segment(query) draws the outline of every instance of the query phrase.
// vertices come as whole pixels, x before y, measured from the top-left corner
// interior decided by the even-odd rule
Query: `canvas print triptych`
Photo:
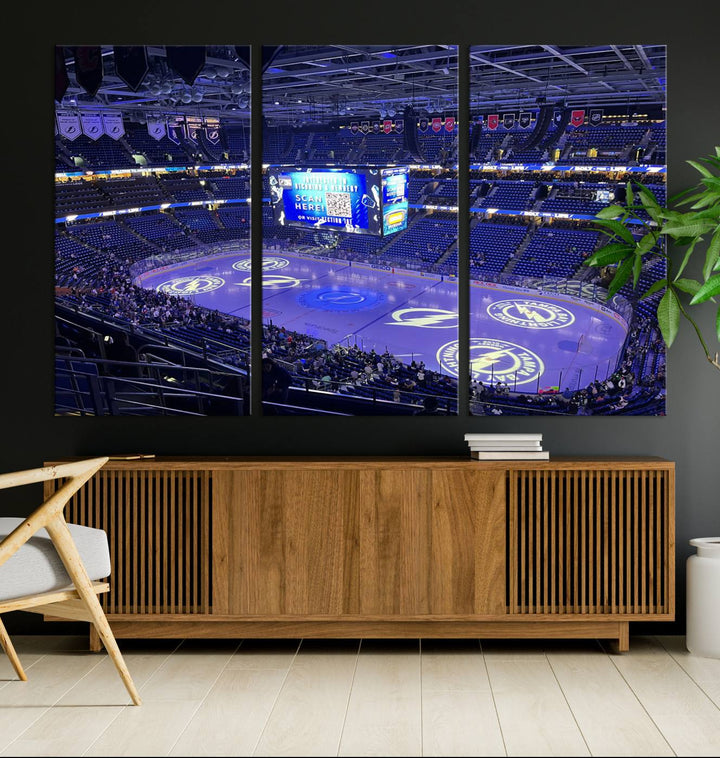
[[[612,231],[596,217],[606,207],[625,203],[628,182],[644,184],[663,204],[666,178],[666,48],[662,45],[475,45],[468,47],[429,45],[266,46],[255,56],[249,46],[135,46],[57,47],[55,65],[55,415],[217,416],[270,415],[394,416],[427,415],[665,415],[665,347],[656,322],[661,290],[646,299],[638,296],[666,274],[662,251],[647,255],[636,286],[611,287],[615,264],[594,265],[593,254],[611,240]],[[469,66],[469,87],[460,92],[458,71]]]

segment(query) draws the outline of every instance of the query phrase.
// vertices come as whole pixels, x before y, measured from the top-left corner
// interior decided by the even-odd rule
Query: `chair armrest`
[[[2,474],[0,474],[0,489],[3,489],[60,478],[78,477],[88,473],[88,479],[110,459],[106,456],[67,463]]]
[[[106,457],[96,458],[0,475],[0,489],[56,479],[69,478],[67,482],[48,498],[12,532],[0,542],[0,566],[6,561],[40,529],[57,518],[64,520],[62,514],[71,497],[110,459]]]

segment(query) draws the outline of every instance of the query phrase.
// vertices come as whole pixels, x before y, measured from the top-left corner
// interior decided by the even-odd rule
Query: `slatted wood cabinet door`
[[[211,537],[212,533],[211,476],[208,470],[170,466],[156,468],[105,465],[72,499],[66,509],[66,521],[106,530],[108,536],[111,560],[110,591],[100,598],[106,614],[163,615],[209,614],[212,610],[211,580],[212,574]],[[55,480],[45,484],[48,493],[60,486]]]
[[[658,620],[674,613],[674,516],[672,470],[660,468],[581,468],[555,470],[543,469],[514,470],[508,473],[508,609],[511,614],[559,614],[635,616]]]

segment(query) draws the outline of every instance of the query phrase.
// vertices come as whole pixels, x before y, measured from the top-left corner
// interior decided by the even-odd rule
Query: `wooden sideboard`
[[[674,463],[658,458],[560,458],[539,462],[513,461],[482,462],[465,458],[355,457],[351,458],[271,457],[217,458],[162,457],[140,460],[110,460],[73,499],[66,512],[66,520],[106,529],[109,537],[112,563],[111,589],[102,601],[116,637],[356,637],[601,638],[617,640],[619,650],[628,650],[630,621],[672,621],[674,617]],[[58,483],[47,482],[48,494]]]

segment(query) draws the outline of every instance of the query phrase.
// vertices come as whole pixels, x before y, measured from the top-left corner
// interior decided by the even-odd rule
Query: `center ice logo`
[[[289,289],[300,285],[303,280],[293,277],[270,274],[263,274],[262,281],[262,287],[269,289]],[[236,283],[240,286],[245,286],[250,287],[252,283],[252,277],[248,276],[243,281]]]
[[[344,286],[322,288],[301,294],[297,301],[303,306],[309,308],[315,308],[328,311],[342,311],[349,312],[369,309],[374,307],[385,299],[383,294],[374,290]]]
[[[284,268],[289,265],[289,260],[275,256],[264,256],[262,260],[262,271],[270,271]],[[238,261],[232,265],[233,269],[240,271],[251,271],[251,258],[249,257]]]
[[[206,293],[220,288],[225,284],[225,280],[219,276],[201,275],[176,278],[169,280],[157,286],[156,290],[170,294],[185,296]]]
[[[471,338],[470,343],[470,372],[473,377],[484,382],[493,382],[502,381],[514,386],[535,381],[544,373],[544,365],[539,356],[526,348],[508,341],[484,338]],[[444,344],[437,352],[437,361],[447,372],[454,376],[459,376],[458,353],[458,340]]]
[[[438,329],[447,328],[451,328],[456,329],[458,325],[458,314],[452,311],[433,308],[407,308],[394,311],[391,315],[393,320],[385,323],[391,325],[399,325]]]
[[[487,313],[495,320],[504,324],[533,329],[553,329],[562,328],[571,324],[576,320],[572,312],[558,305],[542,301],[513,299],[494,302],[488,306]]]

